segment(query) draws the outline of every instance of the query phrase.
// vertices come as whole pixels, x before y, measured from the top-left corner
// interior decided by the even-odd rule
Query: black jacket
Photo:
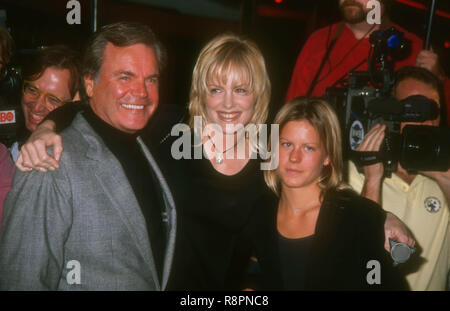
[[[306,280],[305,285],[305,290],[403,290],[408,289],[406,281],[393,266],[389,253],[384,250],[384,229],[385,214],[381,208],[373,202],[359,196],[351,191],[331,191],[325,197],[320,210],[315,231],[315,236],[309,254]],[[278,245],[277,215],[278,199],[275,195],[271,194],[261,197],[252,217],[252,225],[248,227],[246,234],[253,248],[258,261],[260,272],[253,280],[253,284],[245,285],[267,290],[284,290],[281,274]],[[380,264],[381,284],[369,285],[367,281],[367,275],[372,269],[367,268],[367,263],[371,260],[377,260]]]

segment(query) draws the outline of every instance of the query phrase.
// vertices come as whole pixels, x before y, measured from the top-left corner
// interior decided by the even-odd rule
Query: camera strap
[[[330,44],[329,44],[318,69],[309,87],[306,97],[309,98],[313,91],[316,85],[317,81],[330,54],[335,44],[341,35],[343,31],[345,26],[344,22],[340,22],[337,27],[337,29],[331,40]]]
[[[381,162],[383,162],[383,160],[381,152],[371,151],[352,151],[352,153],[351,157],[355,164],[360,167],[365,166],[372,165]]]

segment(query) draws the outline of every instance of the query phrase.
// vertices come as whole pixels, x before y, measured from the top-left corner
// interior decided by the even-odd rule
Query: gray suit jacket
[[[62,134],[64,149],[59,169],[45,173],[34,171],[28,174],[17,171],[14,177],[13,186],[5,202],[4,213],[0,230],[0,290],[164,290],[170,274],[175,243],[176,225],[176,213],[174,201],[168,186],[152,156],[139,137],[138,141],[157,177],[164,192],[166,221],[168,226],[167,244],[164,262],[162,280],[158,279],[146,226],[145,220],[133,191],[119,162],[107,148],[83,117],[79,114],[70,126]]]

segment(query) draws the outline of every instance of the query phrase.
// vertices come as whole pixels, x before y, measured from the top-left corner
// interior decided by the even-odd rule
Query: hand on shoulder
[[[59,162],[63,149],[61,136],[60,136],[54,132],[54,125],[53,121],[45,121],[34,131],[26,143],[21,147],[20,154],[16,162],[16,165],[18,169],[24,172],[28,172],[33,169],[45,172],[48,170],[54,170],[59,167]],[[48,154],[46,148],[53,145],[54,153],[53,157]]]

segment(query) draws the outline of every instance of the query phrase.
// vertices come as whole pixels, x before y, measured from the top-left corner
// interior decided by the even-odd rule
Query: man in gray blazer
[[[176,233],[176,216],[174,200],[167,184],[151,154],[139,136],[139,130],[145,126],[158,105],[158,80],[163,58],[162,47],[151,30],[147,26],[131,23],[118,23],[103,27],[93,38],[88,47],[83,62],[83,74],[86,93],[89,98],[89,108],[78,114],[70,126],[62,132],[65,151],[60,160],[60,168],[47,173],[36,171],[28,173],[17,172],[14,178],[13,186],[6,200],[0,234],[0,290],[164,290],[170,274]]]

